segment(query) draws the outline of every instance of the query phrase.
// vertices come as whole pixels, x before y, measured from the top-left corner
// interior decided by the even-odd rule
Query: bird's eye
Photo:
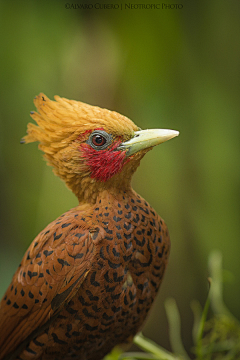
[[[107,141],[102,135],[98,134],[97,134],[92,137],[92,141],[93,145],[98,146],[103,146],[106,142]]]
[[[86,142],[88,144],[94,149],[97,150],[103,150],[107,148],[112,142],[113,138],[112,139],[112,135],[108,134],[106,131],[102,130],[99,129],[92,132],[92,133]]]

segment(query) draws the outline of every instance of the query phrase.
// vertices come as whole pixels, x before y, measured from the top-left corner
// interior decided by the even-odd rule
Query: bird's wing
[[[45,324],[51,322],[62,308],[75,294],[83,282],[91,267],[95,253],[95,244],[101,236],[101,232],[99,228],[89,228],[84,218],[74,211],[70,211],[47,226],[47,228],[37,236],[27,251],[0,305],[0,359],[3,359],[5,355],[12,351],[21,343]]]

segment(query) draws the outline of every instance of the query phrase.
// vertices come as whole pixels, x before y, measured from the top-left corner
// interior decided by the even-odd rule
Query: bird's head
[[[29,123],[27,135],[22,139],[21,143],[40,142],[39,147],[44,153],[49,165],[53,166],[55,174],[64,180],[66,184],[75,194],[81,202],[95,202],[96,198],[100,192],[106,190],[114,192],[131,189],[131,178],[144,154],[154,146],[179,135],[177,131],[169,130],[141,130],[128,118],[115,112],[89,105],[84,103],[55,96],[55,101],[51,101],[44,94],[40,94],[33,100],[38,112],[31,112],[31,117],[36,121],[37,125]]]

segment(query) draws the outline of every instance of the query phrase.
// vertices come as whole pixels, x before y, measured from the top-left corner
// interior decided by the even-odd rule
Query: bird
[[[36,110],[30,113],[35,123],[28,123],[27,134],[22,138],[21,143],[39,142],[39,149],[44,152],[44,157],[55,173],[78,198],[78,205],[60,216],[37,235],[27,250],[0,304],[0,360],[71,360],[100,360],[117,345],[130,342],[136,333],[141,330],[163,278],[168,261],[170,249],[170,242],[168,229],[164,221],[144,199],[132,189],[131,180],[144,155],[155,146],[177,136],[179,131],[164,129],[152,129],[142,130],[128,118],[116,112],[57,96],[52,101],[41,92],[34,100]]]

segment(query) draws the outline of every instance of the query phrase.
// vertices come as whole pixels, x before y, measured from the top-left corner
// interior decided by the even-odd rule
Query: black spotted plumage
[[[96,359],[95,350],[91,356],[94,343],[98,350],[99,359],[107,353],[115,344],[126,341],[129,336],[133,336],[140,328],[149,310],[162,279],[167,262],[170,246],[167,229],[163,221],[146,202],[133,192],[129,198],[126,193],[111,201],[109,214],[104,213],[104,205],[102,200],[97,209],[89,209],[83,222],[81,207],[74,208],[51,224],[34,240],[22,262],[22,267],[20,274],[24,280],[17,290],[21,294],[17,306],[12,303],[11,299],[12,289],[5,297],[5,318],[7,322],[8,307],[12,306],[15,311],[11,312],[11,316],[23,317],[31,311],[36,312],[41,305],[55,318],[39,335],[34,338],[30,337],[28,347],[19,357],[23,360],[27,359],[32,350],[44,355],[44,359],[51,358],[51,348],[48,343],[52,344],[55,356],[57,348],[59,359],[71,359],[76,355],[85,360],[84,353],[88,353],[87,359]],[[57,294],[53,297],[49,294],[49,288],[57,286],[53,279],[57,271],[57,277],[62,277],[62,288],[58,285],[56,289]],[[73,279],[69,276],[72,266],[79,267],[78,274]],[[72,291],[76,292],[69,300],[65,307],[61,308],[62,304]],[[112,334],[115,330],[117,324],[121,324],[114,340],[110,340]],[[28,283],[34,286],[32,291],[26,293],[24,289]],[[79,343],[84,333],[85,342],[80,347],[75,345]],[[84,261],[88,261],[87,269],[81,270]],[[119,205],[126,210],[119,215]],[[63,228],[68,230],[67,234],[60,233]],[[54,333],[54,328],[61,329],[61,332]],[[41,328],[43,322],[39,322],[37,328]],[[36,322],[36,317],[32,316],[32,321]],[[21,332],[21,328],[17,328],[16,333]],[[94,229],[91,224],[96,224]],[[44,249],[43,243],[48,249]]]

